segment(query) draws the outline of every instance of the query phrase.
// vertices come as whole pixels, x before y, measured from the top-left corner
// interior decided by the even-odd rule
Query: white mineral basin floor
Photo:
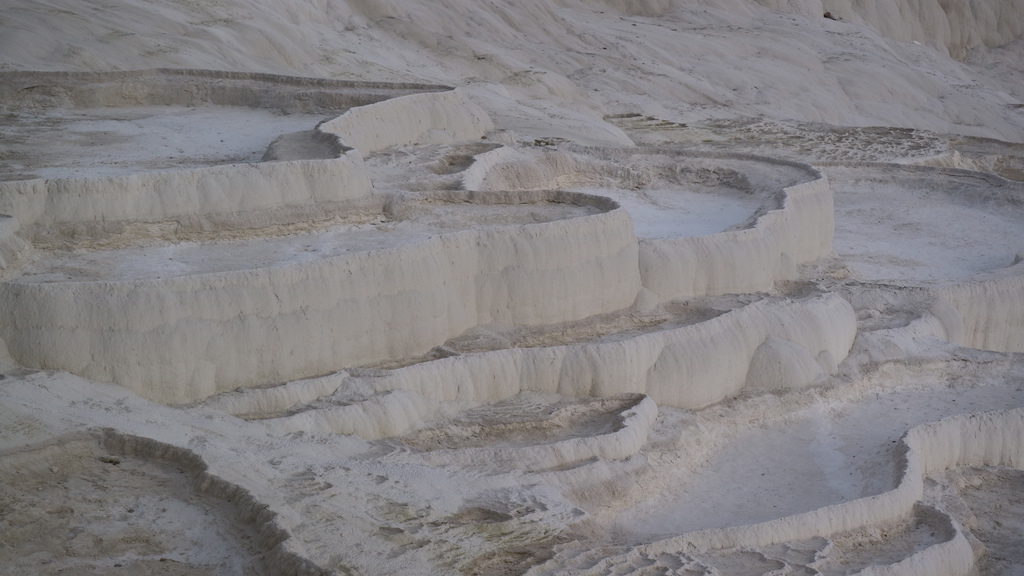
[[[1024,250],[1024,207],[1011,208],[990,202],[970,188],[972,177],[935,174],[929,175],[915,174],[916,186],[906,186],[907,178],[888,176],[867,168],[849,169],[829,168],[826,173],[835,196],[836,228],[833,247],[857,280],[868,282],[884,281],[909,285],[926,285],[966,279],[978,274],[1011,266],[1016,254]]]
[[[230,271],[277,267],[363,252],[391,248],[420,241],[434,235],[467,229],[499,225],[531,224],[598,213],[598,208],[558,203],[545,203],[514,205],[459,204],[425,204],[425,212],[410,220],[341,225],[306,233],[283,236],[209,242],[193,242],[99,250],[55,251],[24,267],[16,281],[24,283],[83,281],[137,281]]]
[[[956,414],[1024,407],[1019,384],[965,388],[931,386],[873,393],[853,404],[835,405],[820,403],[798,413],[786,424],[745,432],[732,439],[697,473],[645,502],[624,510],[618,520],[619,528],[641,539],[679,534],[701,529],[745,525],[800,513],[890,490],[896,486],[899,465],[891,447],[909,428]]]
[[[679,188],[630,190],[609,188],[588,188],[577,191],[612,198],[625,208],[634,221],[635,234],[638,238],[647,239],[705,236],[721,232],[744,221],[760,208],[765,199],[757,196],[726,196],[709,193],[699,193]]]
[[[212,105],[194,107],[166,106],[113,107],[78,109],[50,109],[36,112],[24,110],[0,116],[0,140],[3,152],[0,156],[0,180],[21,180],[33,178],[63,178],[97,176],[113,176],[145,171],[259,161],[270,143],[280,134],[313,129],[326,115],[291,114],[287,115],[266,109]]]

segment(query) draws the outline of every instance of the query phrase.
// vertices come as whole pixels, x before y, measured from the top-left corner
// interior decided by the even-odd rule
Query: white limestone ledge
[[[936,294],[941,302],[946,304],[953,310],[944,323],[948,339],[954,343],[969,347],[1009,353],[1024,353],[1024,262],[1019,254],[1014,265],[1007,269],[978,278],[968,282],[936,289]]]
[[[177,229],[186,231],[247,229],[294,220],[296,213],[306,216],[318,210],[333,210],[371,202],[371,184],[358,153],[346,152],[339,159],[228,165],[107,177],[26,180],[0,183],[0,212],[18,220],[23,238],[40,245],[67,244],[106,240],[130,234],[132,227],[170,223]]]
[[[968,281],[928,290],[935,299],[929,311],[902,327],[863,333],[864,346],[874,361],[881,362],[900,359],[918,352],[921,348],[921,342],[930,339],[944,340],[960,346],[1006,353],[1024,353],[1024,263],[1019,255],[1016,263],[1008,268],[978,276]]]
[[[417,454],[416,458],[434,466],[457,465],[531,472],[562,468],[595,459],[610,460],[621,460],[636,454],[646,444],[649,432],[657,417],[657,406],[649,397],[641,395],[636,397],[616,417],[617,422],[612,430],[602,434],[586,435],[551,442],[522,446],[488,446],[433,450]]]
[[[150,172],[114,177],[47,179],[0,182],[0,214],[16,219],[19,237],[41,246],[70,245],[130,235],[141,227],[170,225],[180,232],[250,229],[305,221],[340,211],[379,210],[380,200],[371,197],[371,183],[362,164],[362,152],[342,148],[338,159],[228,165],[171,171]],[[432,142],[435,135],[443,132],[450,139],[479,139],[491,126],[485,114],[447,86],[340,81],[264,74],[195,70],[155,69],[117,72],[0,72],[0,109],[72,108],[211,104],[274,109],[284,113],[344,113],[337,130],[329,135],[364,146],[380,131],[375,142],[387,145]],[[422,107],[430,121],[421,133],[392,125],[402,109],[407,117]],[[399,102],[375,109],[369,105],[397,98]],[[7,255],[0,270],[11,267]],[[393,127],[382,131],[381,122]]]
[[[16,267],[26,251],[30,249],[31,245],[18,234],[20,228],[19,223],[16,219],[10,216],[0,215],[0,271]]]
[[[636,392],[650,396],[657,404],[685,408],[701,408],[737,394],[747,388],[763,390],[783,382],[786,387],[808,386],[837,371],[836,364],[847,356],[856,333],[856,320],[852,307],[839,296],[828,294],[798,300],[760,301],[697,324],[648,332],[627,338],[547,347],[505,349],[440,359],[362,377],[348,376],[376,391],[407,390],[433,401],[470,406],[501,401],[525,391],[547,392],[565,395],[605,397]]]
[[[798,265],[814,261],[831,253],[834,228],[834,210],[832,193],[825,178],[786,187],[783,207],[761,215],[753,227],[700,237],[648,240],[641,242],[641,263],[644,286],[664,300],[730,293],[739,293],[771,290],[776,281],[796,279]]]
[[[17,219],[20,237],[43,246],[109,239],[145,225],[171,224],[184,232],[200,230],[249,229],[308,220],[327,212],[379,210],[380,200],[371,197],[371,183],[362,164],[362,156],[388,146],[476,140],[494,128],[486,114],[455,89],[441,85],[352,82],[262,74],[195,70],[156,69],[118,72],[0,72],[0,109],[27,109],[53,107],[84,108],[102,106],[185,105],[212,104],[268,108],[290,113],[344,113],[319,127],[322,134],[341,141],[338,159],[226,165],[204,168],[143,173],[116,177],[53,179],[0,182],[0,214]]]
[[[798,172],[800,177],[778,184],[782,206],[764,211],[747,227],[704,236],[640,240],[640,263],[643,286],[653,295],[647,297],[659,302],[703,296],[772,290],[776,281],[795,279],[798,265],[816,260],[831,253],[835,225],[833,195],[824,175],[809,165],[751,155],[712,153],[643,147],[625,150],[590,148],[576,148],[569,152],[527,152],[502,148],[480,155],[464,175],[463,187],[472,190],[560,189],[609,180],[626,186],[635,175],[621,169],[614,159],[628,155],[647,154],[664,157],[665,163],[695,159],[760,163],[767,167],[784,167]]]
[[[927,288],[934,300],[931,310],[902,327],[863,333],[869,353],[878,362],[901,358],[920,349],[919,340],[931,338],[945,340],[961,346],[1008,353],[1024,353],[1024,253],[1019,253],[1007,267],[979,274],[965,281],[950,282],[940,286]],[[872,162],[830,161],[818,162],[818,166],[897,170],[902,173],[936,176],[948,175],[966,177],[988,184],[989,190],[971,197],[974,202],[989,202],[1016,210],[1024,193],[1024,184],[1004,178],[994,173],[957,168]]]
[[[174,404],[193,402],[236,387],[274,383],[336,371],[344,367],[417,355],[475,326],[490,323],[533,325],[570,321],[630,307],[639,288],[636,241],[629,216],[608,199],[578,194],[552,193],[539,195],[598,208],[602,212],[569,220],[474,229],[433,236],[411,244],[265,268],[133,281],[21,282],[17,278],[0,284],[0,333],[15,360],[30,368],[64,370],[95,380],[119,383],[150,399]],[[493,194],[466,195],[466,202],[485,202]],[[527,202],[540,199],[537,194],[528,194]],[[500,203],[515,202],[503,194]]]
[[[623,394],[644,394],[660,405],[690,408],[706,406],[746,391],[755,392],[807,387],[837,372],[837,366],[848,354],[857,331],[853,308],[840,296],[828,294],[796,300],[762,300],[700,323],[670,328],[656,328],[626,337],[556,346],[502,349],[438,359],[389,370],[345,370],[325,376],[290,382],[278,387],[240,390],[207,399],[203,405],[242,417],[259,419],[278,434],[298,431],[353,434],[369,439],[397,436],[420,427],[443,406],[468,408],[505,401],[523,392],[555,393],[575,397],[613,397]]]
[[[901,478],[896,489],[873,496],[829,506],[805,513],[751,525],[697,531],[639,547],[628,554],[655,555],[665,553],[738,548],[751,548],[833,534],[897,520],[911,514],[923,495],[925,477],[944,470],[964,466],[1003,466],[1024,469],[1024,409],[1009,410],[952,416],[936,422],[912,427],[901,440],[904,452]],[[957,523],[949,518],[948,539],[918,552],[895,564],[866,568],[861,574],[902,576],[933,575],[961,576],[971,573],[975,560],[972,548]]]
[[[1,94],[4,107],[73,107],[211,103],[315,111],[353,107],[338,119],[331,134],[364,150],[343,149],[340,158],[221,166],[103,178],[44,179],[0,183],[0,247],[6,281],[0,284],[0,334],[17,362],[30,368],[64,370],[96,380],[118,382],[148,398],[167,403],[190,403],[220,391],[331,372],[347,365],[417,354],[481,322],[534,323],[573,320],[626,307],[633,303],[639,285],[635,240],[628,215],[600,198],[605,213],[573,221],[494,228],[435,236],[417,244],[280,267],[145,280],[48,283],[18,282],[18,263],[29,246],[71,248],[97,242],[120,247],[143,241],[176,241],[178,232],[243,231],[306,222],[326,214],[381,210],[385,200],[374,194],[360,154],[386,146],[479,138],[493,127],[485,114],[448,86],[358,83],[207,71],[151,70],[120,73],[5,73]],[[396,101],[384,106],[371,106],[390,97]]]

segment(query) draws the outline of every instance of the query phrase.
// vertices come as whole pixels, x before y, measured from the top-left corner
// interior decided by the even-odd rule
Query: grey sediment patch
[[[48,574],[71,570],[82,573],[129,574],[173,565],[184,574],[204,574],[216,565],[230,573],[261,574],[286,573],[307,576],[325,576],[330,573],[295,551],[291,537],[275,513],[246,490],[211,473],[201,457],[187,449],[107,429],[61,436],[42,446],[30,446],[0,456],[6,478],[2,489],[10,512],[20,508],[22,520],[9,525],[9,530],[30,530],[20,535],[8,534],[0,553],[12,567]],[[63,546],[45,547],[54,540],[67,539]],[[35,534],[36,544],[24,539]],[[41,499],[32,509],[24,508]]]
[[[273,109],[286,113],[314,113],[337,112],[356,106],[362,106],[404,94],[452,90],[450,86],[430,84],[364,82],[225,71],[159,68],[146,70],[99,72],[62,72],[0,71],[0,109],[44,107],[89,108],[111,106],[168,105],[190,106],[213,104]]]

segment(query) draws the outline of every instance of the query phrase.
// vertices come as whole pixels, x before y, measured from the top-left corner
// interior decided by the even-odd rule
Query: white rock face
[[[641,266],[644,286],[665,300],[706,295],[769,290],[777,281],[795,279],[797,265],[810,262],[830,253],[833,230],[832,217],[832,196],[824,177],[814,181],[785,188],[786,197],[783,207],[761,216],[754,227],[703,237],[644,241],[641,245]]]
[[[384,390],[412,390],[427,398],[438,401],[475,404],[501,401],[526,390],[576,396],[611,396],[624,393],[644,393],[659,405],[698,409],[739,393],[748,382],[765,376],[747,375],[765,340],[782,337],[792,344],[785,354],[775,356],[775,361],[800,380],[786,382],[791,386],[807,386],[823,376],[823,369],[807,370],[801,360],[826,352],[837,358],[845,358],[854,339],[856,322],[848,302],[833,295],[820,298],[787,302],[759,302],[695,325],[657,331],[613,342],[599,342],[553,347],[502,350],[439,360],[394,370],[373,380],[373,387]]]
[[[649,397],[640,396],[618,415],[618,421],[612,431],[604,434],[577,437],[540,445],[521,447],[475,447],[447,450],[438,450],[426,453],[423,460],[436,465],[446,465],[451,462],[459,462],[466,466],[486,462],[497,468],[533,471],[561,468],[595,459],[608,460],[622,460],[637,454],[647,442],[651,427],[657,416],[657,406]]]
[[[637,547],[619,556],[612,556],[603,562],[604,567],[627,565],[642,558],[684,551],[754,549],[777,543],[802,541],[823,534],[834,534],[870,524],[882,524],[907,514],[923,498],[925,476],[942,470],[963,466],[1007,466],[1019,468],[1022,454],[1019,434],[1024,431],[1024,413],[1021,409],[951,417],[935,423],[913,427],[901,441],[906,448],[900,481],[895,489],[878,495],[754,525],[699,531]],[[945,516],[944,541],[926,548],[894,564],[873,567],[860,573],[873,574],[968,574],[974,563],[974,554],[959,525]],[[942,518],[944,513],[934,512]]]
[[[64,369],[96,380],[120,382],[155,400],[176,403],[190,402],[243,385],[289,380],[369,362],[418,354],[472,327],[493,322],[524,324],[574,320],[631,306],[639,286],[636,242],[628,215],[620,209],[589,217],[553,223],[464,231],[405,246],[267,269],[165,278],[161,280],[41,283],[3,282],[4,335],[14,358],[26,366]],[[253,352],[263,359],[250,362]]]
[[[18,262],[25,251],[29,248],[29,244],[17,234],[20,228],[19,222],[14,218],[10,216],[0,217],[0,271],[17,266]]]
[[[828,367],[823,367],[808,350],[785,339],[769,336],[755,351],[751,361],[745,386],[752,390],[779,390],[818,381],[826,376]],[[831,352],[823,350],[820,354],[827,359],[832,357]]]
[[[958,317],[951,321],[947,332],[956,335],[952,341],[965,346],[1012,353],[1024,352],[1024,303],[1020,298],[1024,285],[1024,276],[1014,275],[1003,278],[977,281],[944,288],[939,291],[939,297],[955,309]],[[1019,264],[1013,268],[1021,268]]]
[[[984,2],[976,0],[937,0],[926,2],[900,2],[880,3],[869,0],[822,0],[822,9],[830,11],[833,15],[870,26],[889,38],[902,41],[915,41],[938,48],[944,48],[952,58],[963,59],[971,49],[1000,47],[1020,38],[1024,30],[1024,2],[1013,0],[1006,2]]]
[[[458,0],[131,2],[59,7],[12,0],[0,20],[0,497],[0,564],[13,574],[207,572],[234,574],[797,574],[958,575],[1020,572],[1024,478],[1024,277],[1021,197],[1024,174],[1024,0],[746,0],[475,3]]]
[[[640,241],[640,263],[643,286],[661,302],[681,298],[770,290],[776,281],[795,279],[797,265],[813,261],[831,252],[834,223],[833,195],[824,176],[809,166],[766,159],[758,159],[767,164],[788,168],[799,174],[787,177],[797,181],[782,188],[782,206],[759,216],[753,226],[705,236],[652,239]],[[610,180],[623,187],[642,188],[649,178],[631,157],[630,168],[599,163],[583,154],[529,154],[502,148],[480,156],[463,177],[463,186],[469,189],[496,190],[530,190],[554,188],[583,188]],[[687,156],[669,156],[669,160],[683,161]],[[611,153],[609,163],[624,160]],[[696,156],[714,162],[716,155]],[[731,158],[720,156],[722,162]]]
[[[942,50],[955,59],[963,59],[971,49],[1000,47],[1012,42],[1024,35],[1024,3],[1017,0],[1002,2],[985,2],[974,0],[935,0],[916,2],[906,0],[882,3],[871,0],[756,0],[760,4],[775,10],[803,15],[810,18],[820,17],[827,12],[833,19],[844,20],[869,26],[888,38],[905,42],[915,41]]]

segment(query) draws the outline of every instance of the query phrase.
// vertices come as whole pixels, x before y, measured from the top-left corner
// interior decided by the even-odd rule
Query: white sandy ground
[[[133,456],[84,432],[108,428],[185,448],[205,460],[211,473],[250,492],[288,528],[292,548],[327,571],[366,574],[506,574],[533,573],[848,574],[877,563],[893,563],[944,540],[946,534],[923,514],[900,523],[745,550],[663,555],[628,564],[609,563],[636,544],[694,529],[767,520],[892,489],[899,464],[893,443],[912,426],[951,415],[1024,405],[1024,357],[965,349],[929,337],[882,363],[865,340],[876,330],[904,327],[926,309],[927,297],[913,287],[947,283],[1007,267],[1024,247],[1024,213],[1019,202],[979,202],[998,189],[980,178],[867,166],[826,166],[836,199],[836,259],[803,270],[801,281],[841,294],[855,304],[862,335],[838,373],[809,390],[743,396],[696,411],[662,408],[647,443],[632,459],[577,462],[541,473],[494,469],[493,463],[427,465],[418,451],[443,441],[452,449],[509,444],[526,447],[608,432],[616,410],[583,398],[531,395],[464,413],[443,406],[418,436],[372,443],[350,435],[281,432],[204,407],[172,408],[149,402],[122,388],[55,371],[28,371],[4,359],[0,385],[0,574],[272,574],[274,542],[257,541],[252,510],[227,504],[182,455],[151,448]],[[872,10],[857,2],[711,0],[706,2],[537,2],[527,6],[450,1],[293,3],[275,1],[66,3],[12,0],[0,16],[0,68],[102,70],[163,66],[260,71],[351,79],[439,81],[462,85],[520,144],[554,136],[581,144],[679,143],[707,149],[753,152],[806,161],[940,162],[1019,176],[1024,138],[1024,85],[1021,1],[1004,1],[996,18],[974,2],[980,24],[936,25],[938,7],[899,2]],[[153,109],[59,111],[0,123],[5,148],[21,137],[39,164],[0,157],[5,175],[86,175],[256,160],[278,133],[308,129],[321,118],[206,107],[153,116]],[[353,234],[403,243],[403,224],[365,224],[325,234],[130,248],[119,252],[43,253],[51,273],[141,278],[164,274],[169,257],[188,255],[192,273],[296,262],[352,247]],[[1021,471],[983,466],[940,472],[929,478],[926,499],[954,516],[974,539],[982,574],[1022,574]],[[681,190],[617,191],[644,237],[707,234],[745,220],[751,205]],[[393,150],[368,161],[382,190],[421,190],[451,185],[468,147]],[[447,214],[435,222],[470,226],[497,215]],[[523,425],[558,412],[555,424]],[[820,18],[828,8],[843,20]],[[538,215],[530,208],[513,221]]]

